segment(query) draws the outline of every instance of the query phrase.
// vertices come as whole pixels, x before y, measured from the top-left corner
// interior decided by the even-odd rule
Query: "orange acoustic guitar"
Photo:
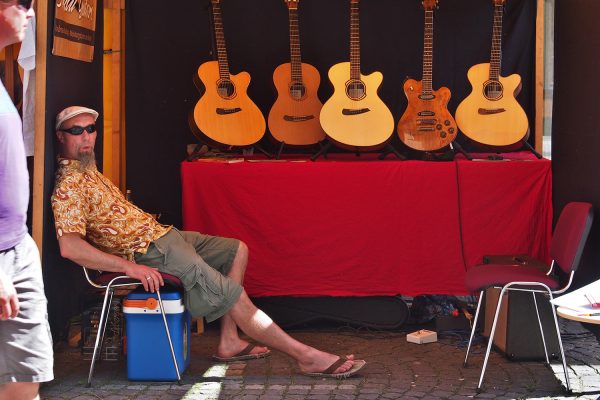
[[[276,87],[278,96],[268,115],[268,126],[273,138],[279,142],[288,145],[304,146],[316,144],[325,138],[325,133],[321,127],[319,117],[322,105],[317,95],[320,79],[319,72],[314,66],[301,62],[301,56],[298,17],[298,8],[299,0],[284,0],[288,7],[291,58],[291,62],[279,65],[273,73],[273,80]]]
[[[450,90],[444,86],[436,90],[432,90],[433,51],[433,18],[434,10],[437,6],[437,0],[423,0],[423,6],[425,10],[423,66],[422,81],[407,79],[404,84],[404,92],[408,100],[408,105],[397,126],[397,130],[400,140],[407,146],[416,150],[427,151],[437,150],[447,146],[457,137],[457,127],[453,117],[447,109],[447,105],[451,95]]]
[[[500,76],[501,66],[501,57],[502,21],[504,0],[493,0],[495,5],[493,28],[491,57],[490,63],[483,63],[472,66],[468,72],[468,79],[472,86],[472,92],[458,106],[455,117],[459,128],[470,139],[481,144],[494,147],[508,147],[526,141],[529,134],[529,126],[527,116],[515,97],[521,90],[521,78],[517,73],[506,77]]]
[[[200,89],[199,79],[206,90],[195,107],[190,119],[190,127],[199,140],[215,145],[237,146],[241,147],[253,145],[263,137],[266,129],[266,123],[261,111],[249,97],[246,92],[250,81],[250,75],[246,72],[242,72],[236,75],[230,75],[220,10],[220,0],[211,0],[218,60],[203,63],[199,68],[196,83]]]
[[[335,88],[332,96],[323,106],[320,116],[321,124],[327,135],[336,145],[358,151],[375,150],[386,145],[394,131],[394,120],[391,112],[378,96],[377,91],[383,79],[383,75],[378,71],[366,76],[361,74],[360,63],[359,14],[358,6],[359,0],[351,0],[350,53],[350,62],[339,63],[332,66],[329,71],[329,78]]]

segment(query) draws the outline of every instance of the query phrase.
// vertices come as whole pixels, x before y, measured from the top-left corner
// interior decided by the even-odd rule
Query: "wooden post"
[[[536,41],[535,50],[536,54],[535,63],[535,145],[536,152],[543,153],[544,114],[544,96],[545,92],[544,85],[544,70],[545,28],[544,20],[545,14],[545,0],[537,0],[536,27]]]

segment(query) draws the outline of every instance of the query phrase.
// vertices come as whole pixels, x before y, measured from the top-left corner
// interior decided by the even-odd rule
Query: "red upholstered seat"
[[[487,287],[498,286],[503,286],[511,282],[537,282],[546,284],[552,290],[559,288],[559,282],[555,279],[539,269],[534,267],[527,267],[516,265],[488,264],[482,264],[474,267],[469,270],[465,277],[465,285],[469,291],[477,291]]]
[[[526,255],[504,256],[487,256],[483,259],[496,260],[491,263],[474,266],[465,274],[465,285],[470,292],[480,291],[480,294],[465,358],[464,365],[466,367],[471,346],[476,329],[484,292],[487,288],[494,287],[501,289],[498,299],[502,299],[506,292],[512,290],[526,291],[532,293],[532,300],[535,304],[536,313],[542,339],[545,337],[537,306],[536,293],[545,293],[550,301],[555,294],[560,294],[566,291],[572,282],[574,273],[580,262],[582,254],[593,220],[593,209],[591,203],[577,202],[571,202],[564,207],[557,222],[552,238],[550,253],[553,259],[552,266],[548,266]],[[478,393],[481,389],[502,302],[498,300],[479,381],[477,388]],[[570,390],[569,377],[557,319],[555,311],[552,306],[555,329],[560,349],[567,390]],[[558,279],[548,274],[557,270],[568,275],[568,281],[565,287],[561,288]],[[550,363],[544,339],[544,349],[547,363]],[[511,260],[517,263],[506,264],[504,260]],[[519,259],[527,259],[527,262],[520,262]],[[547,267],[545,271],[539,267]]]

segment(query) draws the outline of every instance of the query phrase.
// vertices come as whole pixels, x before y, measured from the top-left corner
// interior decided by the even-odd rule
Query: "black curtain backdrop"
[[[181,205],[179,163],[186,157],[186,144],[198,142],[188,127],[188,116],[201,95],[192,82],[200,64],[213,59],[213,43],[208,0],[182,0],[172,5],[158,0],[128,0],[126,9],[127,21],[126,29],[127,185],[132,190],[135,202],[148,211],[162,213],[162,222],[181,226]],[[391,110],[397,123],[407,104],[401,85],[407,76],[421,80],[424,15],[420,0],[363,0],[360,4],[361,64],[362,74],[381,71],[384,77],[379,95]],[[223,22],[231,74],[248,71],[252,78],[248,93],[266,116],[276,96],[272,80],[272,71],[281,63],[289,62],[289,40],[287,8],[282,0],[223,0],[221,4]],[[458,104],[471,90],[465,74],[470,66],[490,60],[493,2],[489,0],[441,0],[435,13],[433,87],[448,86],[453,93],[448,109],[454,113]],[[349,60],[349,0],[301,0],[299,10],[302,60],[315,66],[321,74],[320,98],[324,102],[334,91],[327,78],[327,71],[332,65]],[[517,98],[528,114],[531,128],[530,142],[533,144],[535,51],[536,0],[509,0],[505,6],[503,43],[502,76],[518,73],[522,76],[523,89]],[[272,149],[266,136],[260,144]]]
[[[600,105],[596,98],[597,90],[600,85],[600,25],[597,18],[600,13],[600,2],[593,0],[556,0],[555,19],[555,63],[552,141],[553,185],[554,212],[556,217],[565,204],[571,201],[588,201],[594,204],[595,215],[596,219],[592,228],[579,270],[575,276],[575,288],[600,278],[600,183],[600,129],[596,119],[600,112]]]
[[[53,190],[56,165],[56,145],[54,129],[56,114],[65,107],[73,105],[83,105],[99,111],[101,115],[98,120],[98,133],[96,145],[96,155],[100,169],[102,164],[103,139],[102,124],[102,85],[103,51],[102,47],[103,29],[103,14],[102,1],[98,1],[95,40],[94,58],[92,63],[85,62],[52,55],[53,26],[55,6],[54,2],[48,2],[48,38],[46,80],[46,110],[36,110],[36,113],[45,112],[46,129],[44,165],[45,170],[44,179],[44,242],[41,252],[46,295],[48,300],[49,319],[53,336],[56,341],[64,338],[69,318],[81,312],[81,302],[84,294],[89,288],[80,267],[61,257],[55,233],[53,215],[50,199]]]

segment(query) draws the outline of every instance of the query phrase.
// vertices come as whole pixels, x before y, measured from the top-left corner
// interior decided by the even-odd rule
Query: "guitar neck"
[[[289,25],[290,43],[291,65],[291,81],[301,83],[302,81],[302,74],[300,40],[299,27],[298,12],[297,8],[288,8],[289,14]]]
[[[223,26],[219,2],[218,0],[211,0],[212,8],[213,22],[214,26],[215,36],[217,51],[217,58],[219,67],[219,71],[220,79],[229,79],[230,77],[228,63],[227,53],[224,35]]]
[[[359,26],[359,0],[351,0],[351,10],[350,33],[350,78],[353,80],[360,80],[360,49]]]
[[[499,80],[501,66],[502,46],[502,28],[503,8],[503,4],[499,2],[495,4],[494,15],[492,38],[489,79],[495,81]]]
[[[433,55],[433,10],[425,10],[424,33],[423,71],[422,74],[422,95],[432,95],[432,77]]]

